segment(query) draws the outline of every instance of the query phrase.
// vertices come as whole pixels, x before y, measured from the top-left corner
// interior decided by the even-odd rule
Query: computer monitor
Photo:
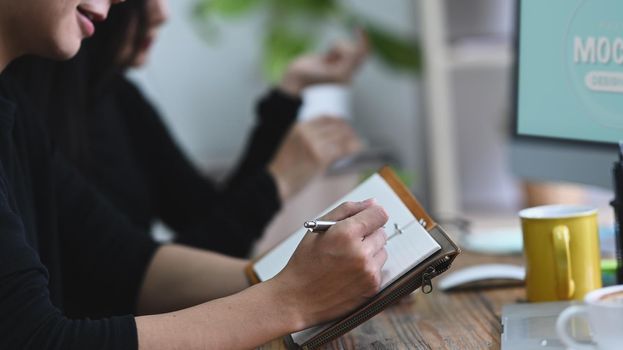
[[[528,179],[574,182],[612,188],[611,166],[617,157],[616,143],[623,139],[623,0],[518,0],[517,23],[515,136],[511,148],[511,162],[514,174]]]

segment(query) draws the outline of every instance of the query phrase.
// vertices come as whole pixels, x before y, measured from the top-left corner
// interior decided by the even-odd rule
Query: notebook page
[[[386,246],[388,258],[383,268],[382,288],[386,287],[412,268],[430,256],[435,252],[441,249],[439,245],[417,221],[414,216],[380,175],[374,174],[351,192],[332,205],[324,212],[316,217],[321,216],[343,202],[348,201],[360,201],[370,198],[375,198],[378,204],[384,207],[390,218],[385,226],[386,234],[391,237]],[[298,244],[306,233],[306,229],[302,228],[254,264],[254,269],[260,280],[264,281],[273,277],[284,268]],[[294,341],[299,345],[324,329],[327,325],[312,328],[293,334]],[[402,233],[395,234],[395,225],[402,229]]]

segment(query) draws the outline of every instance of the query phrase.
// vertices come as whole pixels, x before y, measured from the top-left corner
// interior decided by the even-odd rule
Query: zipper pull
[[[434,274],[436,271],[434,267],[431,266],[427,268],[427,269],[424,273],[422,279],[422,285],[421,289],[424,294],[428,294],[432,292],[433,288],[431,281],[432,277],[436,276]]]

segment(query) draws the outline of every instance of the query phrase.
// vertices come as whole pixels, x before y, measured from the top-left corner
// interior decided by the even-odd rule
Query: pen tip
[[[316,222],[314,221],[306,221],[303,226],[308,229],[312,229],[316,227]]]

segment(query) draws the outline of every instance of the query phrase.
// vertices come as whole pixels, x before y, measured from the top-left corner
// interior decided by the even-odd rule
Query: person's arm
[[[254,174],[259,169],[268,168],[272,177],[276,181],[281,202],[286,200],[307,184],[314,175],[324,172],[326,165],[340,158],[348,155],[354,151],[341,153],[337,151],[344,144],[358,141],[349,127],[345,125],[335,127],[335,123],[328,123],[323,134],[314,133],[320,123],[305,123],[299,126],[300,130],[292,130],[300,107],[302,103],[301,94],[306,87],[316,84],[329,83],[349,84],[367,55],[368,43],[365,33],[358,31],[356,41],[343,40],[336,42],[327,53],[309,54],[298,57],[290,63],[280,83],[259,104],[257,109],[258,123],[250,137],[241,161],[229,180],[229,185],[236,185],[249,174]],[[335,149],[335,155],[330,153],[315,154],[313,161],[303,159],[307,154],[312,153],[323,145],[328,145]],[[291,162],[284,154],[291,154],[298,160]],[[304,168],[311,176],[299,176],[305,172],[296,168]],[[296,176],[289,172],[290,168],[295,168]],[[304,163],[311,163],[307,168]]]
[[[314,178],[324,173],[329,166],[338,160],[361,151],[363,147],[356,133],[349,123],[340,118],[320,117],[305,122],[299,123],[290,131],[281,147],[268,167],[268,170],[274,179],[281,199],[286,200],[299,192]]]
[[[171,313],[133,318],[125,312],[125,316],[82,321],[69,319],[51,304],[47,289],[47,275],[36,254],[26,242],[22,224],[12,210],[6,208],[7,192],[0,192],[0,224],[3,230],[0,236],[0,321],[0,331],[11,336],[0,337],[0,348],[65,349],[136,349],[137,339],[141,349],[197,348],[247,348],[258,345],[277,336],[339,316],[359,305],[377,292],[381,279],[381,268],[386,258],[384,247],[387,238],[381,228],[388,218],[385,212],[371,202],[344,204],[329,214],[325,219],[341,221],[324,234],[307,234],[285,269],[277,276],[268,282],[233,295]],[[61,160],[54,160],[54,182],[58,188],[59,223],[65,230],[59,242],[64,261],[72,262],[62,271],[66,276],[65,292],[74,296],[86,294],[77,304],[86,308],[102,304],[108,308],[96,307],[94,312],[120,313],[135,302],[144,310],[179,309],[200,301],[227,294],[244,285],[241,274],[242,262],[215,256],[172,246],[158,248],[143,235],[136,231],[80,179],[76,172]],[[212,263],[232,274],[223,280],[196,277],[214,273]],[[266,317],[278,314],[282,317],[275,320]],[[238,332],[239,328],[247,330],[242,338]]]
[[[53,161],[55,171],[41,181],[49,179],[58,186],[58,193],[36,193],[36,199],[45,203],[57,197],[59,227],[62,231],[60,236],[55,236],[53,227],[38,227],[46,233],[39,235],[42,239],[38,244],[61,254],[62,266],[54,266],[56,275],[64,276],[63,291],[64,311],[54,304],[48,288],[50,284],[46,267],[42,264],[21,218],[9,204],[14,202],[6,186],[7,180],[0,175],[0,334],[0,349],[72,350],[76,349],[133,350],[138,348],[136,322],[132,314],[138,301],[153,308],[196,304],[240,290],[246,286],[242,273],[243,262],[186,248],[167,247],[159,248],[143,233],[135,230],[80,179],[77,173],[60,161]],[[158,293],[166,294],[168,299],[148,298]],[[65,312],[83,315],[78,318],[69,318]],[[170,283],[150,283],[157,276],[156,281],[166,280]],[[38,164],[37,169],[44,172],[46,167]],[[148,265],[150,271],[144,280]],[[139,288],[146,293],[139,295]],[[111,317],[105,315],[124,315]]]
[[[136,319],[140,350],[174,349],[249,349],[254,348],[280,336],[291,333],[298,329],[304,328],[304,324],[294,311],[293,305],[289,304],[270,287],[270,283],[265,283],[250,288],[238,294],[186,309],[161,315],[143,316]]]
[[[361,34],[357,42],[339,42],[328,54],[303,56],[292,63],[279,89],[274,91],[260,103],[258,110],[260,121],[254,132],[240,165],[223,189],[218,189],[192,166],[172,140],[157,113],[135,88],[127,83],[128,88],[122,93],[135,108],[126,119],[135,143],[134,148],[150,180],[156,214],[178,234],[177,242],[193,246],[213,249],[235,256],[246,256],[255,240],[260,237],[269,221],[280,208],[281,203],[294,195],[336,160],[357,152],[362,148],[354,130],[346,122],[332,118],[322,118],[292,126],[301,102],[298,96],[302,87],[319,82],[348,82],[364,58],[367,48],[365,37]],[[223,233],[218,235],[208,234],[211,229]]]
[[[249,283],[244,273],[245,266],[249,263],[247,260],[237,259],[211,252],[178,245],[165,245],[159,249],[150,265],[141,288],[137,310],[139,314],[153,314],[176,310],[237,293],[248,287]]]
[[[326,117],[306,122],[297,123],[288,133],[268,165],[268,169],[276,184],[280,199],[284,201],[290,198],[300,191],[315,177],[324,173],[329,166],[338,160],[359,152],[362,148],[359,138],[349,124],[343,120]],[[323,54],[311,54],[298,57],[289,65],[279,86],[280,90],[291,96],[299,96],[306,87],[317,84],[328,83],[350,84],[356,72],[366,57],[368,49],[368,42],[365,33],[358,31],[356,41],[345,40],[336,42],[328,52]]]
[[[48,271],[42,263],[25,229],[25,225],[15,209],[10,207],[10,195],[6,180],[0,175],[0,349],[67,350],[80,349],[109,350],[135,350],[137,345],[137,337],[135,319],[129,315],[94,320],[69,318],[53,303],[48,287],[50,283]],[[38,243],[53,245],[59,243],[54,241]],[[40,226],[41,231],[47,229]]]
[[[243,271],[247,261],[182,246],[170,245],[159,247],[150,239],[147,233],[138,231],[103,198],[95,192],[63,157],[56,153],[52,157],[51,164],[56,192],[59,228],[61,232],[63,260],[70,262],[63,272],[66,276],[65,290],[76,299],[69,304],[70,309],[80,308],[86,317],[98,317],[110,315],[135,313],[144,314],[177,310],[199,304],[239,292],[249,286]]]
[[[63,271],[66,278],[64,289],[71,297],[66,306],[74,315],[78,309],[83,317],[102,317],[110,315],[144,314],[177,310],[236,293],[249,286],[243,272],[246,261],[182,246],[170,245],[159,247],[150,239],[147,233],[138,231],[103,198],[95,192],[63,157],[56,153],[52,156],[51,164],[56,192],[59,228],[61,233],[63,260],[69,262]]]
[[[158,248],[148,233],[135,228],[130,221],[91,186],[69,162],[57,152],[50,154],[51,175],[53,182],[57,224],[60,237],[58,244],[63,255],[64,292],[70,295],[64,306],[69,314],[80,317],[101,317],[134,313],[136,309],[138,294],[147,267]]]
[[[377,292],[381,282],[381,269],[387,257],[385,249],[386,236],[381,227],[387,220],[387,214],[371,201],[357,203],[345,203],[328,214],[325,219],[340,221],[325,233],[307,233],[285,268],[274,278],[233,295],[182,310],[160,315],[143,316],[136,318],[139,340],[139,348],[152,350],[177,348],[192,349],[218,348],[237,349],[253,348],[280,336],[290,333],[339,317],[365,302]],[[156,302],[174,307],[167,299],[174,302],[190,288],[194,282],[186,280],[185,276],[172,276],[157,267],[161,258],[175,264],[182,262],[186,255],[181,251],[162,254],[167,247],[163,247],[150,266],[141,295],[141,303],[152,303],[145,296],[154,284],[149,283],[150,279],[186,281],[169,293],[161,293]],[[185,275],[184,271],[177,272]]]
[[[287,133],[295,123],[302,101],[300,96],[288,93],[279,88],[273,88],[260,100],[256,107],[256,123],[246,143],[245,149],[236,167],[227,180],[226,189],[237,185],[259,171],[266,171],[266,167],[273,158],[276,152],[281,145]]]
[[[103,350],[136,350],[137,336],[135,320],[131,315],[119,316],[94,320],[90,319],[72,319],[64,316],[60,309],[51,303],[48,288],[48,281],[45,267],[39,263],[34,250],[26,251],[21,244],[15,244],[3,245],[7,242],[3,239],[2,253],[9,249],[13,249],[16,253],[30,255],[32,264],[22,269],[7,274],[5,269],[0,275],[0,348],[5,349],[60,350],[80,350],[84,349]]]
[[[155,215],[177,233],[176,243],[213,250],[229,255],[241,257],[247,256],[254,241],[260,237],[268,223],[280,208],[282,200],[294,194],[329,163],[339,157],[356,151],[360,147],[351,128],[341,120],[324,118],[298,125],[290,131],[268,169],[262,167],[263,161],[257,164],[247,163],[239,170],[247,174],[224,188],[218,188],[194,167],[175,142],[158,113],[131,83],[122,81],[119,93],[128,109],[124,118],[131,136],[133,150],[148,182]],[[268,137],[271,125],[277,127],[276,135],[289,127],[288,123],[271,123],[269,118],[285,119],[289,118],[287,110],[296,110],[297,101],[284,102],[287,98],[276,92],[263,105],[262,114],[265,120],[256,135],[255,143],[275,144],[272,137]],[[268,116],[271,111],[278,114]]]
[[[252,244],[262,233],[267,224],[280,207],[280,203],[274,181],[265,168],[246,174],[245,180],[226,189],[220,188],[198,170],[185,155],[175,141],[158,113],[131,83],[122,80],[119,90],[119,97],[127,109],[123,118],[132,141],[132,150],[148,185],[154,215],[177,233],[176,242],[195,247],[213,250],[230,255],[242,257],[248,254]]]

